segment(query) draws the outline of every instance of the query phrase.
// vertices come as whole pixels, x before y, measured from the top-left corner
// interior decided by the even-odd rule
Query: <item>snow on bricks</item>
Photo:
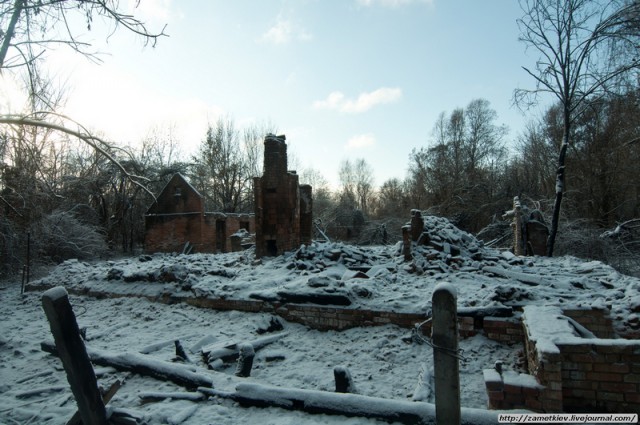
[[[585,337],[585,331],[581,325],[564,315],[560,308],[548,306],[526,306],[523,313],[523,322],[526,329],[525,344],[528,356],[528,367],[531,372],[544,387],[536,396],[539,402],[536,410],[549,412],[560,411],[583,411],[587,409],[610,412],[628,412],[632,413],[640,411],[640,401],[637,396],[640,392],[640,341],[625,339],[601,339],[590,333]]]

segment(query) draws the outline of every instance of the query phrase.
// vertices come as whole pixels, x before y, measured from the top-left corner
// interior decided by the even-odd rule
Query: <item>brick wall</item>
[[[485,335],[490,339],[500,342],[511,344],[523,343],[524,339],[524,332],[521,321],[518,317],[505,318],[501,317],[484,317],[482,326]]]
[[[489,401],[487,406],[491,409],[509,410],[512,409],[526,409],[536,411],[541,411],[541,403],[539,399],[541,392],[544,388],[537,381],[533,376],[526,374],[521,374],[509,371],[499,372],[495,369],[484,369],[483,373]]]
[[[612,321],[608,313],[608,310],[602,309],[563,309],[563,314],[573,319],[592,332],[599,338],[608,339],[616,337],[613,327]]]
[[[184,246],[187,241],[194,245],[195,249],[200,252],[207,252],[207,244],[203,240],[202,229],[203,231],[203,217],[201,213],[186,213],[184,214],[162,215],[153,215],[145,217],[145,251],[150,252],[182,252]]]
[[[640,341],[618,340],[603,340],[599,339],[579,344],[558,344],[561,354],[561,372],[563,405],[565,410],[571,412],[582,411],[586,408],[593,411],[618,412],[640,412]]]
[[[191,244],[196,252],[229,252],[233,250],[229,236],[241,228],[244,221],[249,223],[249,232],[255,232],[255,218],[253,214],[211,213],[204,213],[204,201],[202,195],[180,174],[176,173],[162,191],[145,216],[145,252],[182,252],[187,241]],[[217,231],[218,226],[222,231]]]
[[[254,193],[256,220],[256,257],[275,256],[299,247],[301,243],[309,243],[311,239],[312,223],[312,216],[311,187],[307,185],[300,186],[298,176],[295,172],[287,171],[287,147],[284,136],[267,135],[264,142],[264,171],[262,177],[254,178]]]
[[[529,371],[544,388],[538,393],[539,408],[534,410],[546,412],[587,412],[636,413],[640,411],[640,340],[592,338],[581,338],[565,332],[562,326],[552,326],[553,330],[546,334],[539,328],[530,329],[527,322],[535,322],[539,317],[539,313],[524,321],[526,327],[525,342]],[[562,313],[572,317],[595,334],[615,336],[605,310],[571,310],[567,309],[556,317],[564,323]],[[554,315],[544,311],[547,317]]]

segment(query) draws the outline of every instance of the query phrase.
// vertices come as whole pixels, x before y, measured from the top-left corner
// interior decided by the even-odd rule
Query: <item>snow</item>
[[[570,320],[557,320],[564,308],[609,308],[617,332],[632,330],[640,323],[640,280],[619,273],[598,261],[585,262],[575,258],[518,257],[482,246],[473,236],[459,230],[444,219],[425,215],[425,231],[433,243],[412,248],[413,261],[404,262],[400,246],[357,247],[338,243],[313,242],[303,249],[274,258],[256,259],[252,250],[228,254],[150,255],[91,263],[73,260],[63,263],[20,295],[20,280],[0,283],[0,424],[26,423],[51,424],[65,423],[77,410],[60,359],[40,351],[40,342],[51,339],[50,329],[42,309],[40,290],[64,285],[53,292],[56,297],[67,291],[80,327],[86,329],[88,349],[136,360],[159,362],[168,369],[210,378],[219,393],[234,392],[239,381],[255,386],[241,388],[277,388],[329,392],[335,389],[333,370],[337,365],[347,367],[359,392],[346,398],[375,397],[414,405],[434,403],[432,348],[411,339],[411,330],[390,325],[323,332],[282,320],[286,335],[256,352],[251,378],[235,378],[236,363],[215,361],[216,371],[206,369],[200,354],[203,348],[257,340],[271,335],[258,332],[271,318],[270,314],[206,310],[178,302],[187,296],[250,300],[262,295],[277,299],[292,295],[340,295],[351,303],[347,308],[429,314],[433,290],[443,282],[457,293],[457,308],[484,307],[522,307],[532,335],[544,348],[557,349],[556,343],[585,343]],[[96,366],[99,384],[107,389],[117,378],[125,381],[109,406],[139,412],[149,424],[180,423],[187,425],[207,423],[321,424],[383,424],[378,420],[302,413],[274,408],[244,408],[224,397],[213,397],[199,402],[171,397],[141,404],[140,394],[185,392],[179,385]],[[464,408],[486,409],[487,401],[483,372],[502,360],[505,377],[525,382],[517,347],[508,347],[479,335],[459,341],[464,360],[460,365],[461,398]],[[191,352],[192,365],[173,364],[175,339]],[[179,303],[168,305],[150,301],[163,296]],[[23,398],[17,397],[35,389],[53,389]],[[629,344],[638,342],[619,339],[615,343]]]
[[[457,298],[457,292],[455,286],[448,282],[441,282],[436,285],[436,286],[434,290],[434,293],[439,292],[445,292],[449,293],[449,296],[455,301]]]
[[[533,376],[528,374],[515,372],[510,370],[506,371],[502,374],[502,377],[504,384],[535,389],[544,388],[544,386],[540,385]]]
[[[43,298],[45,298],[52,301],[56,301],[64,298],[68,296],[67,292],[64,287],[60,286],[56,287],[55,287],[48,290],[43,293]]]

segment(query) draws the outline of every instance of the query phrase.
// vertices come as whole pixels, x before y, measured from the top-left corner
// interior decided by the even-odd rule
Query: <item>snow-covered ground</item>
[[[622,275],[600,262],[586,262],[573,258],[518,258],[509,253],[486,248],[472,236],[457,229],[443,219],[425,217],[429,243],[413,247],[413,261],[404,261],[400,247],[357,247],[336,243],[317,243],[277,258],[256,260],[252,251],[214,255],[175,255],[157,254],[91,264],[70,260],[34,284],[139,295],[178,294],[213,298],[282,300],[291,294],[341,294],[351,308],[429,313],[432,290],[438,282],[450,282],[458,292],[458,306],[542,305],[610,307],[615,325],[620,333],[640,325],[640,280]],[[283,323],[288,335],[257,352],[252,375],[244,381],[296,388],[333,391],[334,387],[333,368],[342,364],[350,370],[360,394],[410,401],[415,396],[434,402],[429,380],[432,373],[432,348],[410,339],[411,331],[390,325],[323,332],[292,323]],[[220,342],[253,340],[270,317],[266,314],[209,311],[181,304],[171,305],[152,303],[141,297],[97,298],[70,296],[80,327],[87,327],[87,346],[117,352],[139,352],[163,340],[171,343],[148,354],[157,359],[170,360],[176,355],[172,342],[179,338],[198,368],[204,367],[199,354],[188,350],[204,337]],[[28,292],[21,297],[18,282],[7,282],[0,286],[0,424],[65,424],[76,408],[59,359],[40,351],[40,342],[52,338],[41,305],[41,292]],[[183,391],[174,384],[97,367],[100,383],[107,388],[115,379],[126,379],[111,405],[144,413],[149,423],[220,424],[254,423],[269,424],[346,424],[381,423],[370,419],[309,415],[277,409],[242,408],[229,400],[216,398],[199,402],[172,400],[141,404],[139,393]],[[519,370],[521,347],[506,347],[480,335],[459,341],[466,361],[461,364],[462,406],[485,409],[487,401],[481,370],[502,359],[505,369]],[[217,372],[226,375],[220,390],[232,390],[240,378],[234,377],[235,363],[221,365]],[[427,385],[415,391],[422,375]]]

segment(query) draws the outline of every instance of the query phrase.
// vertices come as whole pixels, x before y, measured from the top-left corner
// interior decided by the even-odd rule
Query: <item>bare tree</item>
[[[26,126],[58,132],[66,137],[72,136],[88,144],[116,163],[121,172],[130,177],[123,166],[117,164],[117,159],[109,153],[111,146],[105,141],[71,119],[56,113],[56,107],[61,103],[58,95],[60,91],[53,88],[42,67],[42,62],[50,49],[63,45],[94,61],[98,59],[90,44],[79,40],[80,29],[73,27],[73,22],[79,22],[73,17],[79,15],[83,19],[87,29],[91,30],[94,19],[99,18],[111,25],[111,34],[121,27],[142,37],[145,42],[154,45],[160,37],[165,36],[164,28],[159,32],[150,32],[144,23],[128,13],[123,12],[119,0],[7,0],[0,2],[0,72],[23,73],[26,77],[26,85],[30,100],[30,111],[24,114],[10,115],[0,115],[0,123],[9,131],[20,126]]]
[[[150,43],[154,46],[159,38],[166,35],[163,30],[155,33],[149,31],[144,23],[133,16],[122,11],[118,0],[16,0],[12,1],[6,0],[0,3],[1,42],[0,47],[0,68],[10,68],[29,67],[50,49],[63,45],[93,60],[98,60],[95,52],[90,44],[80,40],[78,29],[72,27],[72,14],[81,16],[87,29],[91,30],[95,17],[103,18],[112,25],[111,34],[121,27],[142,37],[146,43]]]
[[[272,122],[268,122],[256,123],[248,126],[243,129],[242,134],[243,138],[242,143],[245,155],[246,167],[250,178],[262,175],[264,143],[264,139],[267,134],[278,134],[277,127]]]
[[[374,189],[373,185],[374,181],[373,174],[373,168],[364,159],[360,158],[355,161],[354,167],[355,189],[358,205],[366,217],[369,213],[370,204],[372,203],[374,194]]]
[[[205,196],[207,207],[215,211],[230,212],[240,212],[243,208],[246,192],[245,188],[249,181],[249,177],[246,168],[246,162],[241,150],[238,131],[232,119],[226,119],[220,118],[214,126],[209,126],[206,137],[201,144],[197,156],[194,156],[193,161],[196,165],[197,186]]]
[[[552,256],[557,233],[561,205],[565,188],[565,159],[572,136],[572,127],[577,117],[583,112],[587,102],[590,98],[599,96],[611,89],[630,71],[640,68],[640,63],[635,56],[640,40],[640,3],[636,0],[610,0],[606,1],[586,0],[520,0],[523,16],[518,22],[521,34],[520,39],[528,48],[537,52],[539,56],[534,68],[522,67],[535,81],[534,89],[518,89],[513,93],[516,104],[526,107],[536,102],[538,95],[546,93],[553,95],[562,107],[563,123],[563,133],[558,156],[555,191],[555,198],[550,233],[547,243],[547,255]]]
[[[356,186],[354,169],[351,161],[347,159],[341,162],[339,172],[339,179],[341,187],[340,194],[340,202],[341,204],[350,206],[351,208],[355,208],[356,202]]]

